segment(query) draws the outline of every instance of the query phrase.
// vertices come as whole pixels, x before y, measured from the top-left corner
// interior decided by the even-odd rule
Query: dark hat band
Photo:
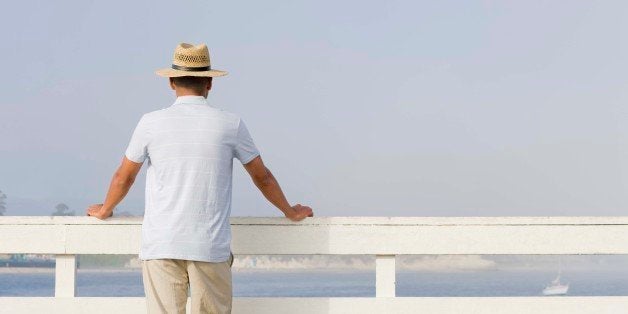
[[[210,71],[211,69],[211,67],[210,66],[202,67],[189,67],[172,64],[172,69],[184,71],[198,72],[205,71]]]

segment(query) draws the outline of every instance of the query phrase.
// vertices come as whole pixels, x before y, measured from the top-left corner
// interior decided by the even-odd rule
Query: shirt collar
[[[174,103],[175,105],[180,104],[185,104],[204,105],[209,105],[206,98],[202,96],[178,96]]]

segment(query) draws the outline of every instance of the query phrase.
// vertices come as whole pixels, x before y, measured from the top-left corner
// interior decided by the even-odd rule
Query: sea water
[[[397,273],[396,284],[397,296],[403,297],[416,296],[443,297],[448,296],[538,296],[547,283],[556,276],[556,272],[545,270],[487,270],[482,271],[448,272],[403,271]],[[375,293],[375,271],[331,271],[327,270],[287,271],[237,270],[233,271],[233,288],[234,296],[262,297],[271,296],[304,297],[373,297]],[[77,273],[77,296],[121,296],[136,297],[144,295],[141,272],[137,270],[89,270],[79,269]],[[569,296],[628,296],[628,270],[598,270],[563,271],[561,282],[570,283]],[[17,272],[5,271],[0,274],[0,296],[54,296],[54,270],[37,270],[21,270]]]

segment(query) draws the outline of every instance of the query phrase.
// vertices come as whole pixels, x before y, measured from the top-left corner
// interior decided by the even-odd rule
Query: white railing
[[[234,313],[306,314],[311,313],[480,313],[484,314],[521,313],[628,313],[628,296],[610,297],[395,297],[395,256],[402,254],[628,254],[628,217],[397,217],[389,218],[367,217],[331,217],[327,218],[311,218],[295,223],[282,218],[232,218],[233,241],[232,246],[234,254],[263,254],[267,255],[300,254],[376,255],[376,298],[259,298],[243,297],[234,299]],[[144,313],[144,298],[76,297],[76,254],[135,254],[139,252],[141,218],[112,218],[104,222],[91,217],[0,217],[0,253],[39,253],[56,255],[55,297],[0,297],[0,313]]]

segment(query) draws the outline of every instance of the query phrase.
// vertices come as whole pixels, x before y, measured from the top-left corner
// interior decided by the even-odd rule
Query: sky
[[[628,76],[627,1],[375,1],[177,1],[131,1],[16,1],[6,4],[0,14],[1,50],[4,74],[0,88],[0,190],[7,194],[7,215],[50,215],[57,203],[64,202],[80,215],[89,204],[102,202],[111,176],[121,160],[135,125],[143,113],[168,107],[175,99],[165,80],[153,72],[170,65],[174,48],[181,42],[208,44],[214,68],[228,71],[230,75],[215,79],[208,102],[243,117],[268,167],[274,172],[290,202],[310,205],[318,216],[500,216],[625,215],[628,211]],[[235,166],[232,216],[277,216],[281,213],[265,201],[237,162]],[[143,211],[143,173],[119,208],[137,215]]]

